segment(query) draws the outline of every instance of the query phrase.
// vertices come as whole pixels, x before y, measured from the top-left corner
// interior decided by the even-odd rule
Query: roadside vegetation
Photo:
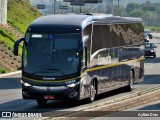
[[[20,37],[24,36],[24,34],[27,28],[31,22],[42,15],[37,9],[30,4],[29,0],[8,0],[8,6],[7,4],[8,9],[7,14],[7,24],[5,25],[0,24],[0,42],[2,42],[4,43],[2,49],[0,46],[0,48],[2,51],[5,50],[5,54],[10,57],[11,56],[12,56],[12,60],[11,58],[10,61],[5,61],[5,59],[3,59],[6,63],[12,66],[9,70],[6,66],[6,70],[5,67],[1,67],[0,68],[0,74],[8,72],[17,70],[17,69],[19,66],[19,58],[14,56],[14,59],[13,56],[13,55],[11,51],[13,51],[14,42]],[[19,54],[21,57],[22,53],[22,43],[19,48]],[[1,66],[1,62],[0,61],[0,66]],[[4,64],[3,66],[5,66]],[[4,49],[5,48],[7,49]],[[11,49],[8,49],[9,48]]]
[[[145,26],[145,29],[149,29],[154,32],[160,32],[160,27],[150,26]]]
[[[0,41],[3,41],[6,45],[12,49],[13,49],[14,42],[17,40],[16,32],[19,33],[24,34],[29,24],[35,19],[41,16],[42,15],[37,9],[32,6],[31,5],[28,0],[9,0],[8,3],[7,20],[7,21],[10,25],[11,26],[7,26],[7,24],[5,29],[1,27],[0,28]],[[21,54],[22,49],[20,47],[20,56]]]
[[[5,69],[1,67],[0,68],[0,75],[2,73],[6,73],[7,72],[6,69]]]
[[[17,39],[15,35],[12,35],[14,34],[10,32],[10,31],[2,29],[0,29],[0,40],[4,41],[7,45],[11,47],[12,46],[13,46],[14,41]]]
[[[7,17],[8,22],[13,26],[11,27],[14,27],[20,31],[20,32],[25,33],[26,30],[29,24],[35,19],[41,16],[42,15],[37,9],[32,6],[31,5],[29,2],[29,0],[9,0],[8,7],[8,19]]]

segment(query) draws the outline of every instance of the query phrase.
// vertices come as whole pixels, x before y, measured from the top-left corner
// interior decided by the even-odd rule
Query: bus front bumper
[[[22,93],[23,99],[40,99],[55,100],[66,100],[68,99],[79,100],[80,93],[80,89],[79,85],[73,86],[75,87],[59,86],[54,86],[56,87],[50,86],[25,86],[23,83],[22,86]]]

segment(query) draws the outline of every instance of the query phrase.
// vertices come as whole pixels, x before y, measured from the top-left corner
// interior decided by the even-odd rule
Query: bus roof
[[[113,23],[136,22],[142,22],[142,19],[138,18],[122,17],[118,16],[106,15],[86,15],[68,14],[64,15],[64,14],[52,15],[43,16],[37,19],[29,26],[28,31],[30,30],[35,32],[36,31],[50,31],[57,32],[55,31],[68,32],[79,32],[83,30],[87,25],[92,23],[93,21],[99,23],[99,22],[106,23]]]
[[[94,20],[96,22],[104,23],[108,24],[106,23],[111,24],[112,24],[115,23],[113,24],[120,23],[129,23],[138,22],[142,22],[142,19],[141,18],[129,17],[125,17],[115,16],[111,16],[109,17],[105,17],[98,19],[100,18],[95,17]]]
[[[30,25],[28,29],[30,29],[34,31],[40,31],[38,30],[42,31],[44,30],[47,31],[73,31],[77,32],[82,31],[83,27],[87,24],[88,24],[92,21],[92,17],[88,15],[78,15],[72,14],[69,14],[65,15],[51,15],[43,16],[37,19]]]

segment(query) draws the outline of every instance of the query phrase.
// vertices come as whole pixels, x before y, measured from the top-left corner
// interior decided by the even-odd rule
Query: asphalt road
[[[47,106],[43,107],[38,106],[38,105],[35,100],[23,100],[21,94],[20,74],[16,75],[9,76],[5,78],[0,78],[0,111],[26,111],[39,112],[37,111],[44,112],[52,112],[52,114],[55,114],[62,111],[77,111],[83,108],[91,107],[91,106],[99,104],[115,98],[134,93],[154,86],[160,83],[160,39],[154,38],[151,41],[157,44],[157,58],[146,58],[145,63],[145,76],[144,81],[139,84],[137,84],[135,85],[135,89],[131,92],[124,92],[121,90],[117,90],[103,94],[98,96],[96,101],[94,103],[90,104],[89,104],[84,100],[81,101],[76,103],[67,103],[64,101],[52,101],[47,104]]]
[[[116,119],[121,120],[159,120],[160,116],[160,100],[158,101],[157,101],[143,105],[128,109],[124,111],[112,114],[108,116],[107,115],[105,116],[94,118],[90,120],[94,120],[118,120]]]

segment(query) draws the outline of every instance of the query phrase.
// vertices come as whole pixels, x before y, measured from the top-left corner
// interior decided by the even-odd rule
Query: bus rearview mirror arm
[[[15,56],[19,56],[18,55],[19,44],[23,41],[24,41],[24,37],[20,38],[14,43],[14,51],[13,51]]]

